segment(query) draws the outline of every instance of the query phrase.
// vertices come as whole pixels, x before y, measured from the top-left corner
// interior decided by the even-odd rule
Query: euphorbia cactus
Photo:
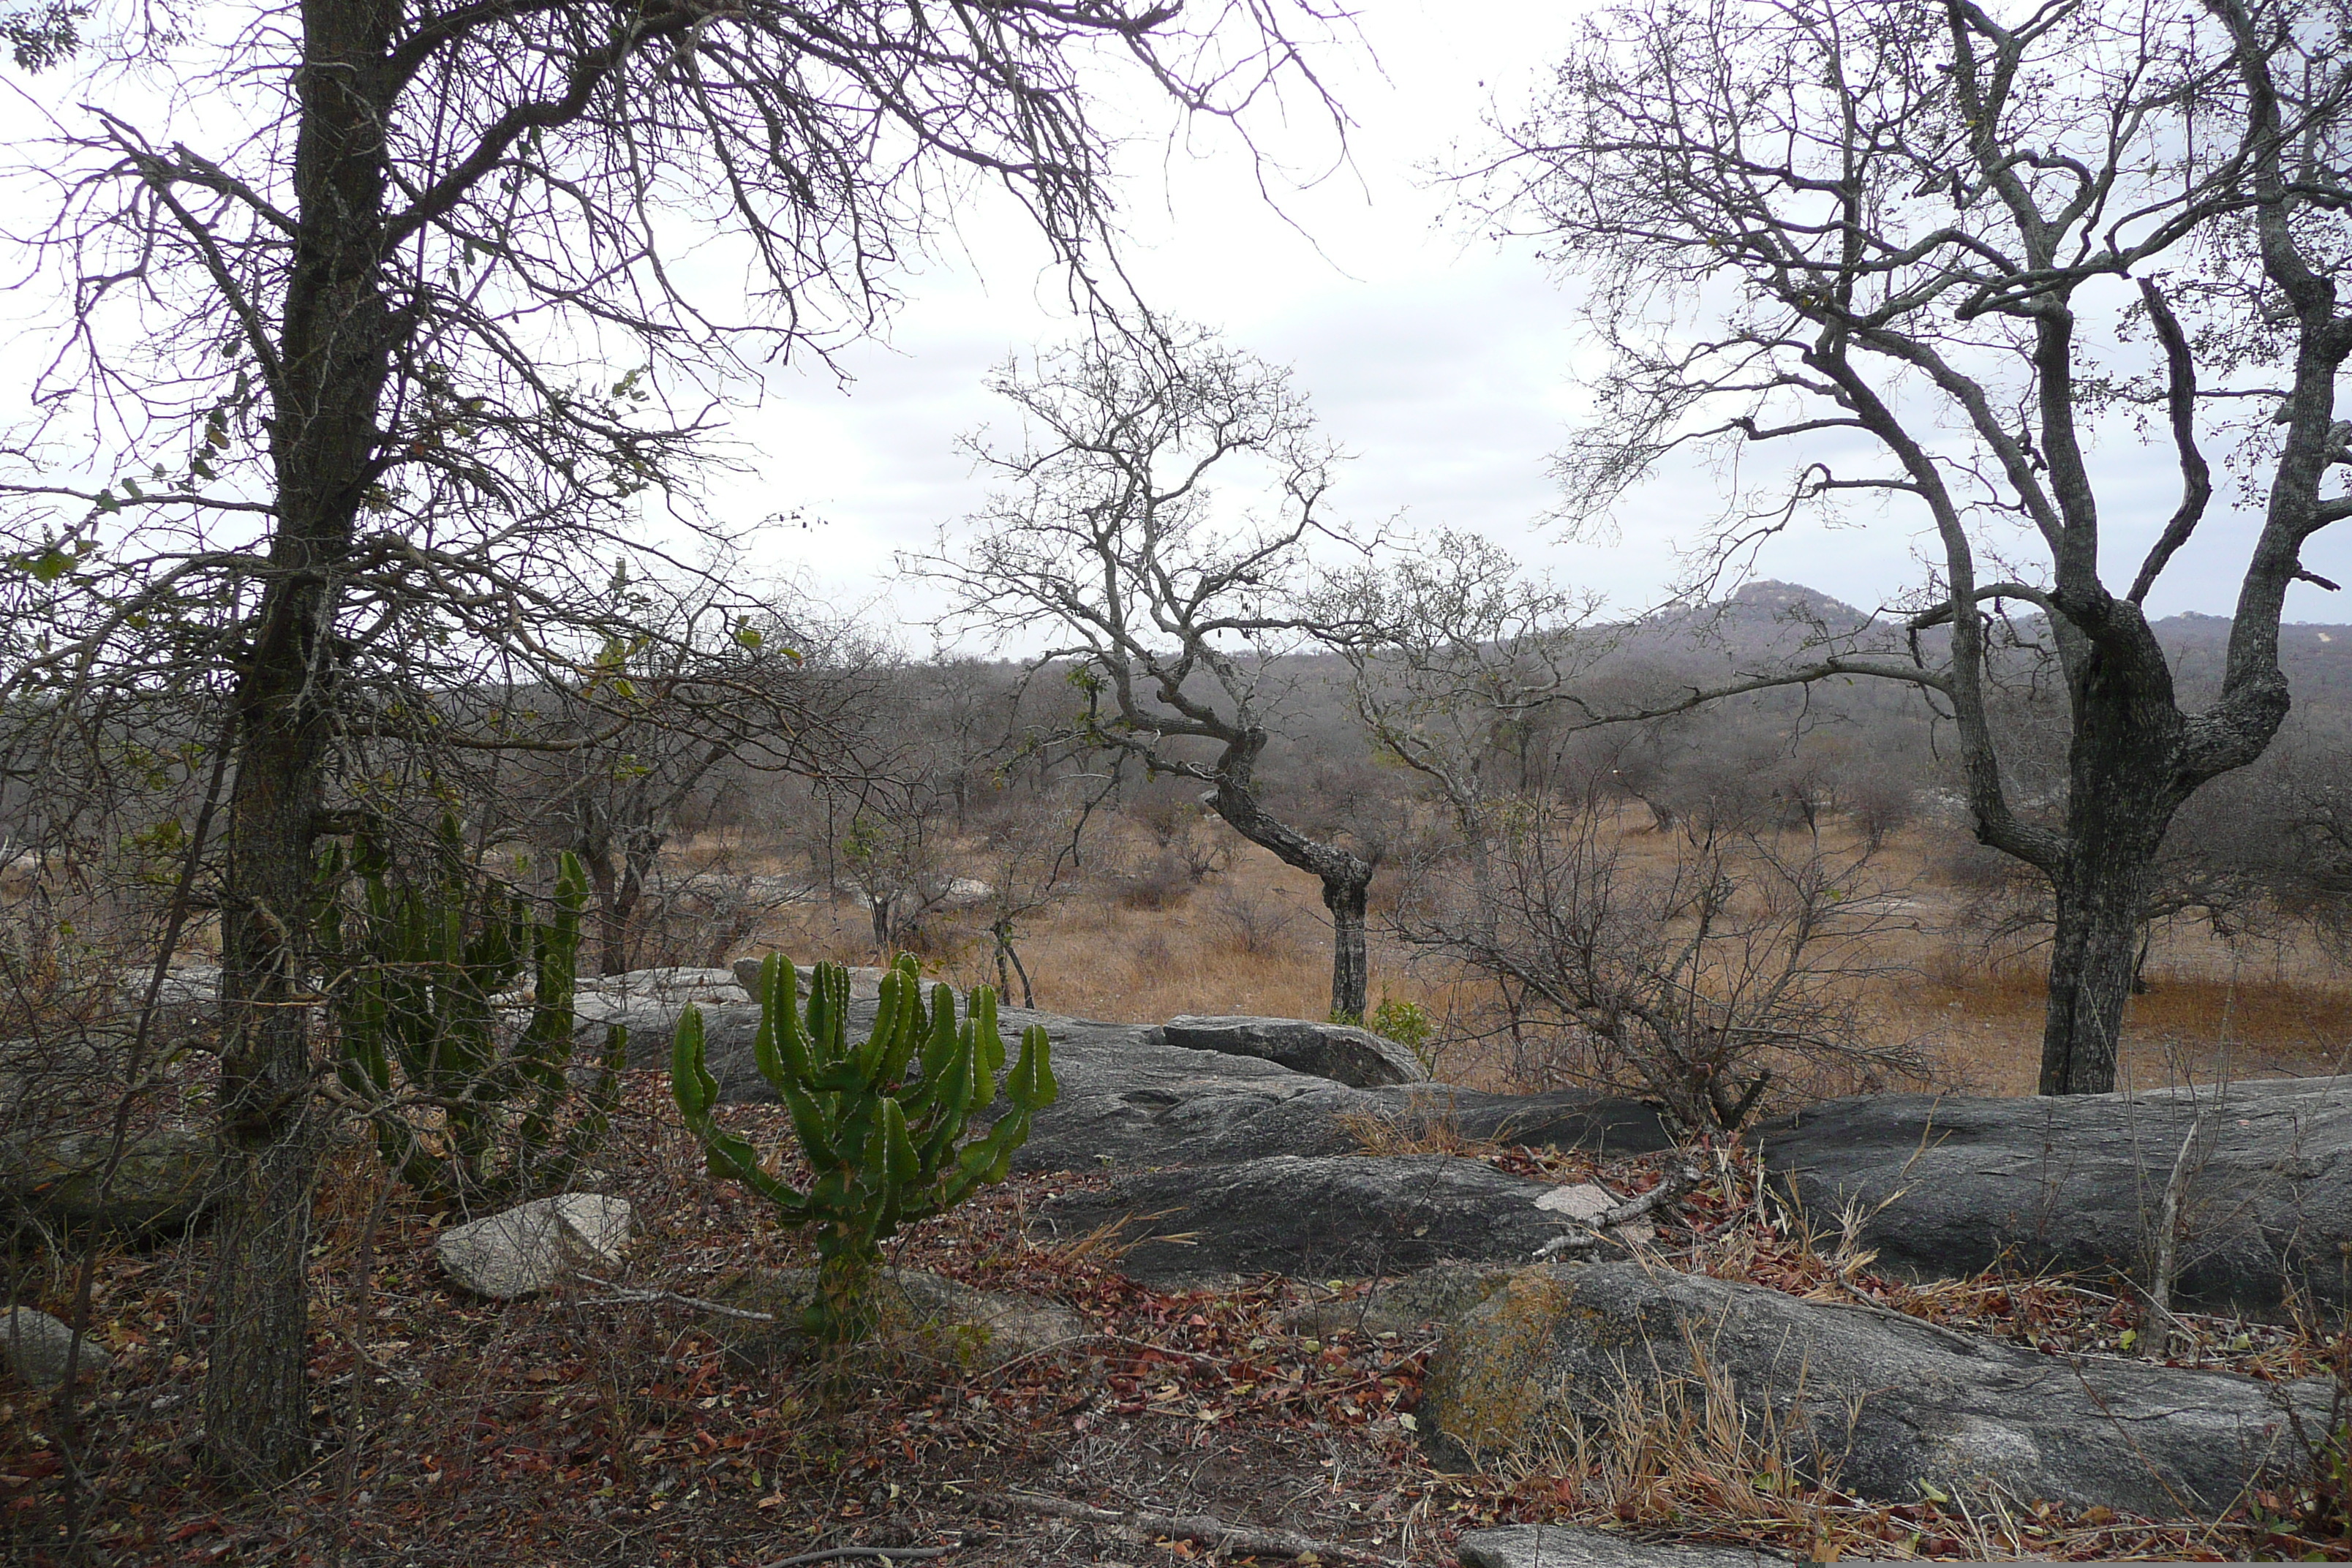
[[[960,1026],[951,986],[938,984],[927,1012],[915,959],[904,955],[882,980],[876,1024],[866,1041],[852,1048],[847,1040],[848,974],[839,965],[817,964],[803,1013],[794,966],[772,953],[762,965],[759,985],[761,1016],[754,1042],[755,1064],[787,1108],[814,1176],[805,1192],[765,1169],[751,1142],[715,1125],[718,1086],[706,1067],[699,1009],[687,1008],[674,1036],[671,1084],[687,1124],[703,1145],[712,1174],[742,1183],[772,1203],[784,1224],[818,1226],[819,1289],[803,1321],[813,1336],[840,1343],[861,1337],[872,1325],[872,1289],[881,1245],[903,1223],[938,1215],[984,1184],[1003,1181],[1013,1152],[1026,1140],[1034,1113],[1057,1098],[1045,1029],[1025,1029],[1016,1064],[999,1084],[1006,1052],[997,1026],[995,992],[983,985],[971,991]],[[1010,1107],[982,1136],[962,1142],[968,1121],[1003,1092]]]
[[[561,857],[551,920],[539,920],[522,897],[468,868],[456,822],[444,820],[437,887],[395,886],[386,858],[363,837],[350,867],[360,896],[354,910],[332,895],[319,920],[320,945],[336,971],[334,1012],[341,1036],[336,1068],[343,1087],[366,1108],[384,1164],[403,1182],[431,1199],[471,1209],[494,1207],[562,1189],[604,1136],[619,1093],[625,1031],[608,1027],[600,1072],[585,1091],[575,1091],[570,1074],[575,1046],[574,993],[587,879],[573,855]],[[534,989],[529,1021],[519,1028],[500,1023],[499,996],[528,973]],[[319,870],[322,885],[339,891],[346,868],[340,852],[331,850]]]

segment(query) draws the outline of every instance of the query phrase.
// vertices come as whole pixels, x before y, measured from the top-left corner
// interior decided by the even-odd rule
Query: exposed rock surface
[[[213,1024],[218,1013],[221,970],[217,964],[175,964],[168,971],[156,993],[157,1014],[152,1027],[154,1037],[166,1038]],[[117,987],[125,1008],[132,1011],[143,1005],[154,973],[147,966],[131,966],[120,971]]]
[[[1455,1452],[1545,1448],[1569,1423],[1617,1419],[1632,1390],[1652,1408],[1678,1394],[1695,1408],[1709,1394],[1697,1385],[1696,1362],[1703,1361],[1716,1397],[1736,1397],[1756,1438],[1783,1443],[1792,1458],[1866,1500],[1915,1500],[1923,1482],[1947,1489],[1996,1481],[2012,1496],[2166,1517],[2225,1509],[2266,1464],[2292,1468],[2301,1460],[2277,1401],[2295,1396],[2314,1426],[2326,1394],[2317,1379],[2284,1391],[2248,1378],[2105,1358],[2053,1356],[1962,1335],[1881,1310],[1810,1301],[1754,1286],[1616,1263],[1529,1268],[1458,1321],[1431,1364],[1421,1425]]]
[[[1567,1228],[1559,1216],[1536,1206],[1548,1185],[1507,1174],[1480,1161],[1440,1155],[1274,1157],[1204,1168],[1153,1171],[1118,1177],[1107,1192],[1068,1194],[1047,1205],[1040,1219],[1066,1237],[1080,1237],[1121,1215],[1129,1217],[1122,1239],[1157,1236],[1126,1253],[1119,1268],[1144,1283],[1168,1288],[1225,1276],[1275,1272],[1304,1279],[1394,1276],[1447,1261],[1527,1262],[1543,1243]]]
[[[1789,1561],[1779,1554],[1722,1547],[1650,1544],[1602,1531],[1571,1527],[1526,1525],[1464,1532],[1456,1545],[1461,1568],[1761,1568]]]
[[[1243,1016],[1178,1016],[1162,1026],[1165,1043],[1184,1049],[1255,1058],[1355,1088],[1373,1088],[1427,1081],[1429,1073],[1408,1047],[1363,1028],[1326,1023]]]
[[[18,1377],[38,1388],[55,1388],[64,1382],[73,1336],[70,1325],[37,1310],[19,1306],[0,1310],[0,1351]],[[85,1335],[76,1365],[79,1373],[85,1375],[104,1370],[112,1361],[108,1352]]]
[[[925,1270],[892,1270],[880,1279],[882,1324],[878,1337],[887,1354],[917,1356],[964,1370],[989,1371],[1089,1339],[1094,1332],[1078,1314],[1055,1303],[1023,1294],[980,1289]],[[798,1319],[815,1288],[816,1270],[797,1268],[739,1273],[714,1288],[709,1299],[738,1310],[769,1313],[774,1321],[763,1322],[712,1313],[705,1324],[732,1357],[757,1367],[798,1358],[811,1348]]]
[[[850,992],[853,1002],[878,1000],[880,982],[887,971],[879,967],[859,966],[849,969]],[[761,972],[764,960],[761,957],[747,957],[735,961],[731,972],[734,981],[747,997],[756,1000]],[[804,999],[814,974],[813,966],[797,966],[800,992]]]
[[[1285,1321],[1296,1331],[1318,1335],[1348,1328],[1366,1334],[1407,1333],[1430,1326],[1447,1324],[1467,1314],[1509,1283],[1525,1264],[1444,1263],[1416,1272],[1358,1296],[1318,1302],[1293,1310]]]
[[[215,1197],[216,1144],[210,1131],[163,1129],[131,1134],[110,1182],[105,1172],[113,1140],[110,1131],[65,1131],[0,1136],[0,1210],[14,1208],[45,1223],[71,1227],[89,1226],[134,1234],[170,1232],[195,1218]]]
[[[477,1294],[501,1300],[548,1290],[575,1268],[617,1267],[618,1254],[631,1234],[632,1212],[626,1199],[608,1195],[569,1194],[536,1200],[442,1232],[436,1240],[436,1258],[455,1281]]]
[[[1016,1156],[1016,1167],[1032,1171],[1233,1162],[1276,1154],[1323,1155],[1355,1151],[1362,1142],[1351,1123],[1391,1125],[1407,1134],[1441,1126],[1466,1137],[1643,1153],[1669,1147],[1672,1142],[1657,1112],[1640,1103],[1571,1091],[1537,1096],[1490,1095],[1435,1083],[1361,1090],[1258,1059],[1171,1047],[1159,1026],[1108,1024],[1008,1007],[999,1016],[1009,1042],[1031,1024],[1043,1024],[1052,1038],[1060,1100],[1038,1116],[1031,1138]],[[751,1047],[759,1021],[756,1006],[705,1006],[706,1060],[724,1100],[762,1103],[775,1098],[754,1067]],[[648,1003],[631,1015],[628,1058],[632,1067],[666,1067],[677,1008]],[[853,999],[850,1027],[854,1035],[871,1026],[875,1003]]]
[[[1850,1202],[1866,1215],[1861,1235],[1884,1266],[1916,1278],[1967,1276],[2010,1250],[2021,1268],[2116,1270],[2144,1279],[2165,1186],[2200,1105],[2207,1118],[2187,1187],[2177,1300],[2205,1309],[2277,1311],[2289,1282],[2331,1309],[2352,1305],[2352,1077],[2244,1081],[2194,1095],[2188,1090],[2006,1100],[1885,1096],[1838,1100],[1758,1130],[1769,1165],[1819,1221],[1832,1224]]]

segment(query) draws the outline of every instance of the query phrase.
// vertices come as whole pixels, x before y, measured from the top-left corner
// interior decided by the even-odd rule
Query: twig
[[[1677,1200],[1699,1185],[1705,1175],[1696,1163],[1688,1163],[1665,1176],[1651,1190],[1612,1207],[1587,1224],[1590,1228],[1583,1233],[1569,1232],[1548,1241],[1534,1254],[1538,1261],[1568,1251],[1583,1251],[1598,1246],[1608,1231],[1642,1217]]]
[[[1219,1355],[1191,1351],[1123,1335],[1102,1334],[1095,1337],[1104,1342],[1132,1347],[1162,1355],[1184,1359],[1202,1364],[1218,1366],[1229,1364],[1237,1358],[1231,1355]]]
[[[1261,1398],[1253,1408],[1270,1409],[1313,1394],[1334,1399],[1362,1389],[1377,1387],[1384,1381],[1405,1371],[1418,1359],[1434,1350],[1439,1342],[1432,1341],[1417,1347],[1382,1367],[1347,1384],[1327,1388],[1307,1384]]]
[[[2192,1159],[2206,1126],[2205,1106],[2199,1102],[2165,1186],[2161,1204],[2150,1287],[2147,1299],[2156,1330],[2142,1351],[2152,1359],[2160,1359],[2174,1332],[2190,1332],[2171,1310],[2171,1297],[2179,1269],[2180,1215],[2185,1191],[2193,1173]]]
[[[1110,1528],[1131,1538],[1171,1536],[1202,1542],[1214,1549],[1249,1554],[1349,1559],[1403,1568],[1396,1560],[1338,1543],[1323,1542],[1288,1531],[1254,1529],[1234,1525],[1207,1515],[1162,1515],[1141,1511],[1118,1511],[1056,1498],[1024,1493],[984,1494],[974,1500],[983,1511],[1039,1513]]]
[[[758,1568],[795,1568],[800,1565],[853,1558],[868,1557],[888,1562],[936,1559],[958,1549],[957,1544],[921,1548],[894,1548],[868,1545],[847,1545],[791,1556],[760,1564]]]
[[[776,1314],[732,1307],[722,1303],[664,1289],[639,1289],[622,1287],[583,1271],[577,1277],[605,1290],[610,1294],[585,1304],[674,1304],[742,1321],[773,1322],[780,1321]],[[882,1551],[878,1548],[858,1548],[862,1551]],[[814,1561],[817,1559],[793,1559],[789,1561]]]

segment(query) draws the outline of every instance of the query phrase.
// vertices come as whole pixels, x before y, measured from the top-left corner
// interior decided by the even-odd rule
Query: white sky
[[[1709,473],[1660,477],[1627,502],[1615,544],[1572,544],[1544,519],[1558,499],[1545,466],[1576,411],[1580,345],[1572,306],[1524,245],[1500,247],[1446,216],[1447,196],[1418,167],[1482,145],[1481,110],[1525,104],[1584,5],[1444,5],[1418,0],[1364,0],[1360,24],[1383,71],[1358,54],[1321,62],[1324,77],[1355,121],[1352,168],[1268,207],[1232,139],[1206,137],[1197,161],[1156,142],[1138,147],[1126,193],[1129,268],[1155,310],[1217,326],[1234,344],[1294,368],[1328,431],[1354,454],[1335,497],[1342,513],[1368,522],[1401,512],[1414,528],[1462,527],[1486,534],[1567,584],[1602,590],[1619,610],[1655,604],[1675,574],[1676,550],[1717,513],[1721,494]],[[759,482],[727,487],[713,499],[739,524],[799,505],[826,521],[816,530],[772,534],[754,557],[853,602],[879,593],[896,551],[919,547],[982,502],[987,487],[953,447],[955,437],[1003,414],[980,383],[1008,354],[1071,332],[1057,284],[1013,226],[983,219],[965,236],[977,267],[943,265],[916,279],[887,338],[845,357],[855,384],[837,391],[829,378],[779,377],[738,429],[764,457]],[[1840,531],[1804,526],[1775,543],[1757,569],[1868,606],[1920,580],[1914,520],[1893,512]],[[2178,499],[2169,449],[2104,453],[2104,492],[2118,590]],[[2196,542],[2174,563],[2149,603],[2152,612],[2229,613],[2251,528],[2216,503]],[[2288,599],[2289,619],[2352,621],[2346,598],[2298,584]],[[934,601],[919,586],[898,585],[887,602],[918,650]],[[2337,580],[2352,577],[2352,538],[2322,537],[2305,555],[2311,568]],[[1262,126],[1261,145],[1312,163],[1321,139],[1290,143]]]
[[[1446,215],[1447,195],[1419,171],[1484,144],[1480,115],[1491,102],[1512,113],[1528,101],[1586,6],[1582,0],[1494,0],[1470,6],[1421,0],[1361,0],[1360,27],[1381,68],[1360,48],[1323,53],[1317,67],[1354,121],[1351,166],[1303,191],[1275,184],[1276,206],[1261,197],[1250,162],[1232,135],[1207,130],[1172,149],[1160,135],[1137,138],[1124,190],[1128,269],[1156,310],[1220,328],[1232,343],[1293,368],[1329,434],[1354,454],[1334,498],[1343,516],[1481,531],[1568,585],[1601,590],[1620,612],[1655,605],[1676,572],[1676,545],[1694,542],[1723,504],[1716,476],[1697,468],[1657,478],[1621,508],[1617,543],[1570,543],[1545,518],[1558,500],[1545,466],[1578,411],[1577,373],[1595,366],[1570,301],[1523,246],[1499,247]],[[1017,216],[982,202],[960,227],[963,250],[900,282],[908,300],[882,341],[847,352],[848,387],[824,372],[779,371],[733,430],[753,471],[718,482],[709,499],[720,519],[740,528],[793,510],[824,519],[820,527],[756,535],[751,564],[760,574],[797,577],[844,606],[873,602],[912,650],[925,649],[938,600],[919,586],[888,585],[892,559],[982,505],[987,487],[956,449],[957,437],[1003,415],[981,384],[992,366],[1075,330],[1055,276]],[[1756,568],[1867,606],[1919,580],[1916,521],[1893,511],[1840,531],[1805,524],[1776,542]],[[2168,454],[2122,446],[2100,454],[2114,583],[2120,584],[2178,499]],[[2218,505],[2152,598],[2152,611],[2228,613],[2251,528]],[[1297,170],[1321,170],[1329,161],[1328,124],[1303,111],[1289,130],[1268,115],[1254,123],[1261,149]],[[2352,579],[2352,525],[2340,525],[2305,553],[2314,571]],[[2352,622],[2352,602],[2298,585],[2288,600],[2289,619]],[[0,132],[30,132],[33,102],[12,98],[0,108]]]

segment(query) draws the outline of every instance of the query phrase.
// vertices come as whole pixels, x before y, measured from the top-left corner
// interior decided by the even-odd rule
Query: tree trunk
[[[2056,889],[2056,928],[2049,973],[2040,1089],[2042,1094],[2105,1093],[2115,1088],[2120,1033],[2137,968],[2139,943],[2153,868],[2154,846],[2108,843],[2097,856],[2087,853],[2090,844],[2077,844],[2072,864]]]
[[[2050,871],[2055,902],[2055,929],[2049,974],[2040,1086],[2042,1094],[2105,1093],[2115,1088],[2120,1034],[2132,988],[2157,855],[2173,816],[2193,784],[2183,777],[2180,763],[2184,727],[2162,654],[2141,623],[2130,628],[2142,635],[2077,650],[2071,686],[2074,714],[2063,858]]]
[[[1368,1005],[1367,901],[1370,868],[1366,867],[1363,875],[1323,878],[1323,899],[1333,918],[1334,943],[1331,1014],[1334,1018],[1362,1022]]]
[[[256,1483],[282,1476],[310,1461],[308,1402],[303,1384],[308,1348],[307,1281],[311,1194],[319,1142],[312,1114],[310,1010],[296,999],[306,990],[311,843],[324,752],[322,727],[299,690],[258,669],[247,679],[229,833],[226,885],[223,900],[224,1037],[217,1115],[221,1149],[221,1218],[206,1298],[211,1319],[205,1405],[208,1465],[225,1474]]]
[[[1365,940],[1367,890],[1374,869],[1373,864],[1342,847],[1313,839],[1266,814],[1254,793],[1254,765],[1268,741],[1266,731],[1254,726],[1229,742],[1214,773],[1215,789],[1205,800],[1240,835],[1275,854],[1287,865],[1318,877],[1335,923],[1331,1012],[1336,1016],[1361,1018],[1365,1005],[1369,973]]]
[[[610,977],[627,972],[626,913],[623,906],[619,874],[614,863],[609,837],[593,834],[576,839],[572,847],[587,874],[595,896],[600,973]]]
[[[278,507],[268,568],[233,699],[235,767],[222,892],[224,1034],[217,1116],[225,1194],[206,1298],[212,1319],[204,1399],[208,1465],[249,1483],[285,1477],[310,1464],[307,1259],[319,1131],[313,1112],[310,942],[316,900],[312,859],[331,735],[339,580],[377,458],[379,401],[391,371],[396,332],[378,280],[384,195],[385,52],[401,11],[395,0],[312,0],[302,7],[305,65],[290,80],[299,103],[294,169],[299,219],[278,342],[252,346],[275,353],[268,431]]]

